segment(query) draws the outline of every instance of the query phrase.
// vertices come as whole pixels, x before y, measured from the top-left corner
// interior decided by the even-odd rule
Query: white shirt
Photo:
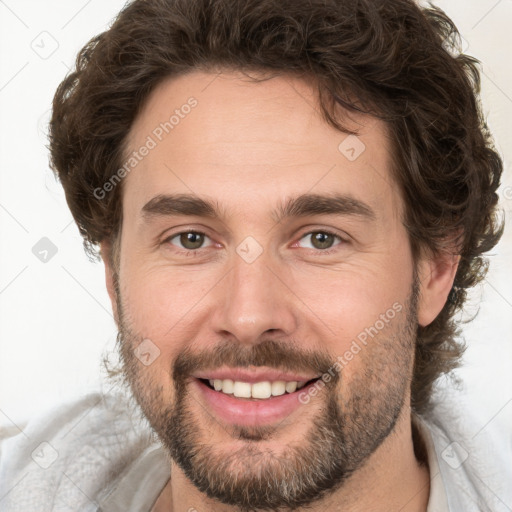
[[[170,463],[167,454],[134,403],[119,395],[92,394],[69,405],[62,406],[43,417],[30,422],[22,432],[2,432],[0,448],[0,512],[149,512],[170,477]],[[512,472],[510,463],[512,451],[510,440],[497,438],[490,425],[476,434],[470,428],[476,424],[465,411],[458,411],[451,405],[437,407],[428,418],[413,416],[413,425],[417,426],[426,449],[431,482],[427,512],[512,512]]]

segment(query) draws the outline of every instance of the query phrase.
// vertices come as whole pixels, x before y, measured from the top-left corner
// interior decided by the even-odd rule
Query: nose
[[[286,276],[281,272],[263,255],[253,262],[249,263],[237,255],[234,255],[233,267],[217,289],[213,314],[209,317],[215,334],[224,337],[231,337],[243,344],[255,344],[261,341],[263,336],[291,336],[297,328],[297,317],[294,305],[294,296],[286,283]]]

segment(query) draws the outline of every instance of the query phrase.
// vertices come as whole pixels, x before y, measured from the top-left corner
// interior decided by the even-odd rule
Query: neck
[[[413,429],[409,407],[404,407],[394,430],[359,470],[354,473],[336,492],[307,507],[308,512],[318,512],[328,510],[342,510],[346,512],[375,512],[385,510],[399,510],[403,512],[426,512],[430,490],[430,480],[428,466],[424,456],[424,447],[416,431],[414,435],[416,446],[413,442]],[[192,512],[206,510],[214,512],[237,512],[237,508],[225,505],[210,499],[202,493],[188,480],[179,467],[173,463],[171,472],[172,476],[157,501],[152,512]]]

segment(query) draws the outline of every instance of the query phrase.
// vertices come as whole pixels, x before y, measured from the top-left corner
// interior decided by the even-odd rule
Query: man
[[[89,252],[99,246],[106,270],[106,281],[118,327],[123,374],[138,405],[117,395],[88,398],[26,433],[30,439],[43,439],[59,455],[52,466],[35,472],[24,459],[34,443],[15,438],[6,443],[2,470],[8,510],[195,511],[303,510],[318,511],[434,511],[507,510],[502,497],[510,470],[492,458],[493,478],[485,460],[465,458],[470,440],[463,440],[453,417],[431,398],[435,381],[458,365],[463,350],[454,316],[463,307],[467,290],[483,279],[484,254],[498,242],[503,230],[495,215],[502,164],[481,117],[477,94],[479,76],[474,59],[445,50],[458,34],[450,20],[438,9],[421,10],[413,1],[134,0],[121,13],[110,29],[90,42],[79,55],[76,70],[61,83],[54,100],[50,147],[52,162]],[[137,406],[146,420],[137,420]]]

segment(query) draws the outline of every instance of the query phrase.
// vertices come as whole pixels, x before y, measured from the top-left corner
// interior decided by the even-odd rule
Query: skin
[[[102,244],[108,290],[123,339],[122,351],[128,378],[141,407],[164,441],[170,415],[178,410],[175,364],[188,350],[204,365],[222,341],[228,344],[232,353],[255,354],[269,339],[307,365],[307,350],[332,363],[349,349],[352,341],[397,302],[403,309],[341,371],[337,379],[255,442],[239,437],[240,429],[214,418],[185,379],[182,398],[188,410],[182,425],[196,427],[194,442],[208,449],[212,466],[230,458],[222,477],[230,481],[238,471],[250,479],[265,463],[278,476],[282,476],[276,462],[293,447],[308,447],[317,420],[325,417],[327,403],[337,404],[348,426],[339,439],[360,435],[362,423],[379,435],[389,426],[381,442],[366,454],[354,452],[351,469],[331,491],[310,502],[308,511],[426,511],[429,491],[429,470],[416,459],[411,436],[410,393],[416,324],[429,325],[441,311],[453,283],[458,261],[454,256],[440,255],[417,262],[419,300],[411,302],[415,267],[402,217],[404,204],[392,176],[389,144],[385,124],[370,117],[352,115],[345,122],[357,130],[366,150],[354,161],[349,161],[337,148],[347,135],[331,127],[322,119],[313,86],[299,79],[284,75],[255,84],[237,72],[225,71],[220,74],[195,72],[163,82],[152,94],[131,129],[128,142],[130,152],[142,146],[153,130],[192,95],[199,104],[145,156],[123,181],[123,220],[119,249],[119,268],[114,268],[109,257],[112,248],[107,241]],[[355,215],[325,214],[282,218],[278,223],[273,212],[290,198],[311,193],[322,195],[345,194],[362,201],[374,211],[374,220]],[[170,479],[153,510],[183,512],[190,509],[229,512],[244,508],[223,503],[201,492],[173,459]],[[143,216],[142,209],[153,198],[163,194],[190,194],[216,203],[219,217],[172,215]],[[150,339],[161,354],[147,367],[133,357],[133,349],[144,339]],[[185,251],[175,234],[201,230],[208,236],[202,249]],[[235,250],[248,235],[255,238],[263,253],[249,264]],[[308,232],[335,232],[329,252],[313,247]],[[371,412],[389,409],[393,403],[398,408],[396,419]],[[371,407],[357,406],[357,397],[372,401]],[[241,457],[250,446],[252,459]],[[364,446],[369,440],[353,438]]]

